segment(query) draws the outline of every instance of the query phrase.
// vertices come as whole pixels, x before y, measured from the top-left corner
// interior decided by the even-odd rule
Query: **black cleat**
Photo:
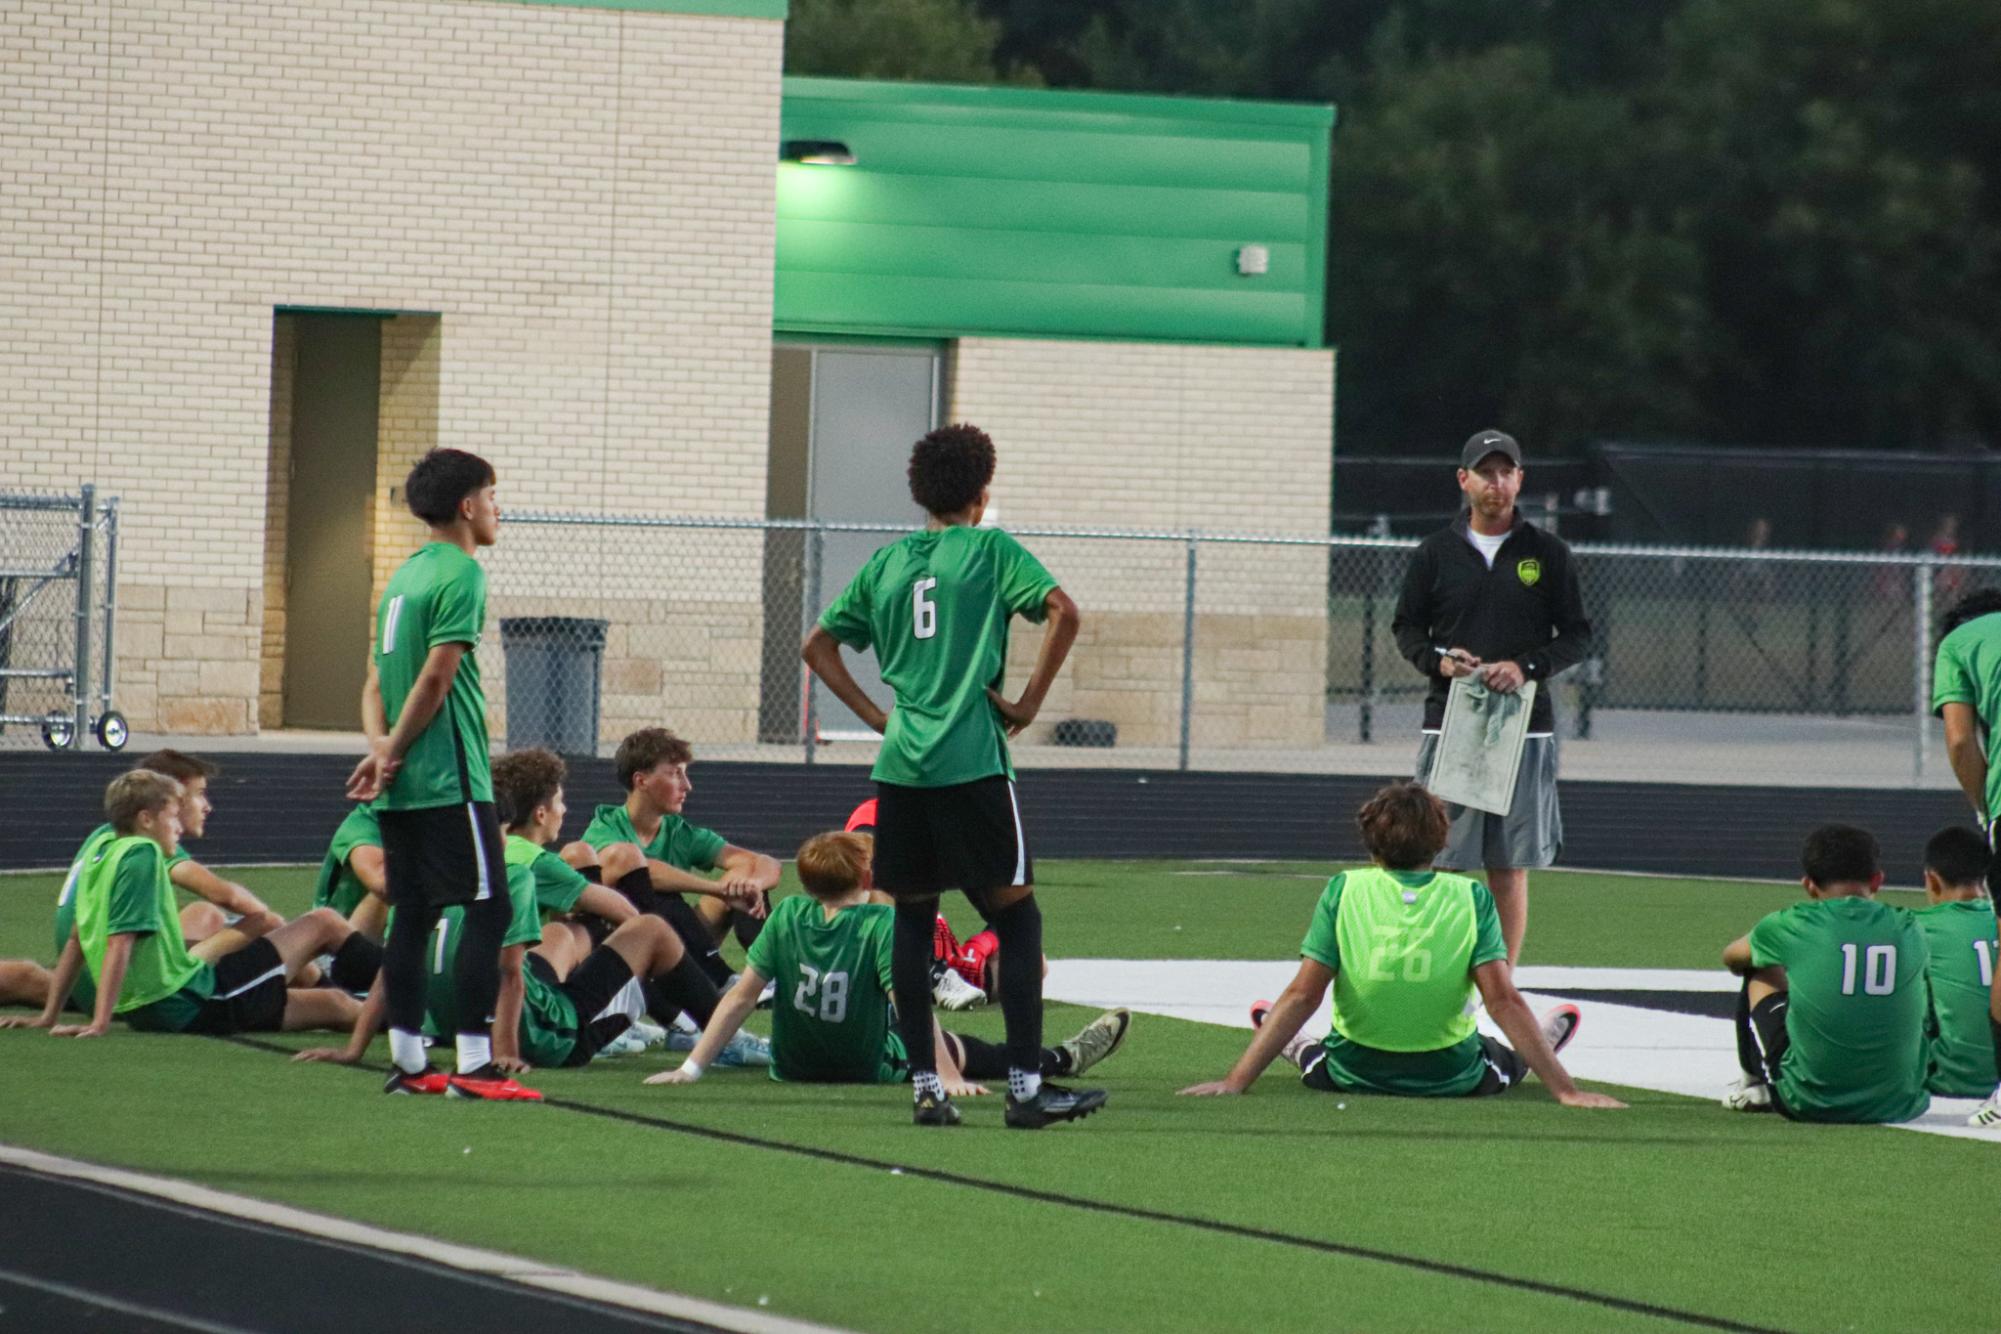
[[[1069,1089],[1054,1085],[1045,1080],[1035,1095],[1027,1100],[1018,1100],[1011,1094],[1007,1097],[1004,1119],[1009,1128],[1039,1129],[1055,1122],[1083,1119],[1106,1104],[1106,1091],[1094,1089]]]
[[[917,1098],[913,1108],[913,1123],[922,1126],[955,1126],[961,1123],[960,1113],[949,1097],[926,1094]]]
[[[395,1095],[441,1096],[447,1094],[448,1078],[444,1072],[428,1066],[419,1073],[411,1074],[393,1066],[383,1088],[385,1093]]]

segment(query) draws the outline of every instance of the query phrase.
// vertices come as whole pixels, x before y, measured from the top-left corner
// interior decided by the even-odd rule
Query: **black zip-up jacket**
[[[1486,662],[1514,660],[1529,680],[1542,682],[1588,656],[1593,630],[1585,611],[1575,563],[1567,543],[1523,520],[1518,512],[1490,570],[1469,537],[1467,514],[1423,540],[1408,566],[1392,624],[1400,653],[1430,680],[1422,726],[1429,731],[1441,726],[1450,682],[1439,670],[1440,648],[1462,647]],[[1539,687],[1528,726],[1531,732],[1554,731],[1554,707],[1547,687]]]

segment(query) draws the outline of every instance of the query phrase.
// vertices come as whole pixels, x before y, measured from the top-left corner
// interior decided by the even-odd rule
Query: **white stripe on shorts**
[[[226,993],[212,996],[212,1000],[229,1000],[246,993],[274,977],[283,978],[286,970],[282,963],[268,970],[263,974]]]
[[[1017,861],[1013,877],[1010,883],[1013,887],[1026,884],[1026,855],[1025,840],[1013,781],[1009,780],[1008,786],[1017,850]]]
[[[475,804],[470,802],[466,804],[478,873],[478,887],[474,901],[486,900],[492,893],[488,866],[485,857],[485,850]]]

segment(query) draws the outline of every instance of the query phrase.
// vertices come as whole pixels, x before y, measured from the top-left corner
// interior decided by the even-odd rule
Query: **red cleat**
[[[1253,1002],[1250,1008],[1250,1016],[1254,1029],[1262,1026],[1274,1006],[1273,1001],[1261,999]]]
[[[386,1094],[439,1096],[447,1093],[448,1079],[445,1073],[433,1067],[428,1067],[415,1075],[404,1072],[399,1068],[393,1068],[383,1087]]]
[[[521,1085],[511,1077],[490,1065],[470,1074],[454,1074],[448,1078],[448,1092],[451,1097],[499,1101],[541,1101],[543,1096],[540,1092]]]

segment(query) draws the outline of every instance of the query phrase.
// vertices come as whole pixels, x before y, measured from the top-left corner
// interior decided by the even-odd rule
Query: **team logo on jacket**
[[[1517,566],[1517,575],[1524,587],[1531,587],[1538,583],[1542,573],[1539,561],[1534,559],[1526,559],[1519,562]]]

